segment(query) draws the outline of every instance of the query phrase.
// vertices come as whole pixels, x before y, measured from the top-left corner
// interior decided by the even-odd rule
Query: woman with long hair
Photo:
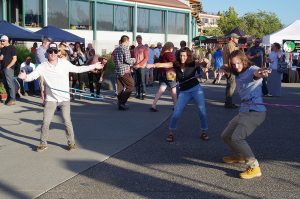
[[[259,164],[246,140],[247,137],[251,135],[258,126],[265,120],[266,114],[266,109],[262,102],[263,102],[261,88],[262,90],[262,78],[268,77],[268,76],[271,71],[264,67],[262,68],[251,64],[244,52],[236,50],[230,54],[229,59],[231,66],[232,73],[236,74],[236,81],[237,89],[242,101],[238,115],[233,118],[223,132],[221,136],[223,140],[229,147],[233,153],[232,155],[223,157],[223,161],[226,163],[246,163],[247,168],[244,172],[240,173],[240,178],[249,179],[261,176],[261,171]],[[222,72],[230,72],[225,70],[225,68],[221,68]]]
[[[206,132],[208,129],[205,101],[204,91],[195,75],[200,69],[201,64],[197,61],[193,60],[192,52],[186,47],[179,50],[178,56],[173,69],[175,70],[176,74],[177,81],[179,82],[179,88],[180,92],[179,93],[177,102],[175,106],[173,114],[170,121],[169,128],[169,132],[167,138],[167,142],[174,142],[174,135],[176,128],[177,122],[180,116],[188,102],[193,99],[196,103],[198,110],[198,114],[200,119],[200,123],[201,131],[200,138],[204,140],[210,140]],[[153,65],[158,68],[168,68],[172,67],[172,63],[168,63],[164,64],[157,63]]]

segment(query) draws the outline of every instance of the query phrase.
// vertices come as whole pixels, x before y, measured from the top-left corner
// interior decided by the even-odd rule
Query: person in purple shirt
[[[265,119],[266,115],[266,109],[263,103],[261,90],[262,86],[262,79],[268,76],[272,72],[264,67],[260,67],[250,64],[250,62],[246,55],[241,50],[236,50],[231,53],[229,57],[232,68],[232,72],[236,75],[237,90],[240,96],[242,101],[238,115],[232,119],[222,133],[221,136],[223,140],[229,147],[233,153],[232,155],[223,157],[223,161],[226,163],[246,163],[247,169],[238,176],[243,179],[249,179],[261,176],[262,174],[259,164],[246,140],[247,137],[251,135],[258,126],[260,126]],[[222,72],[230,72],[225,70],[221,67]]]

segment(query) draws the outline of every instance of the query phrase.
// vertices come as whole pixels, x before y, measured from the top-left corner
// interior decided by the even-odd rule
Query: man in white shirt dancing
[[[76,148],[73,129],[70,113],[70,105],[69,82],[69,72],[80,73],[90,71],[96,69],[102,69],[103,65],[99,62],[95,64],[87,66],[83,66],[79,67],[72,64],[68,61],[63,59],[58,58],[57,54],[58,52],[57,44],[51,42],[47,50],[48,56],[48,61],[40,64],[33,72],[28,75],[22,71],[18,77],[23,80],[27,82],[32,81],[37,78],[41,76],[43,77],[45,81],[46,101],[44,111],[42,128],[41,133],[40,145],[37,146],[37,152],[43,151],[47,149],[47,141],[49,134],[49,127],[57,106],[61,106],[64,124],[66,128],[66,132],[68,143],[68,150],[70,151]]]

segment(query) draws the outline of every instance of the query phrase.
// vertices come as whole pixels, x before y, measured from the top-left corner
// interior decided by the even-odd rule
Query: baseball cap
[[[2,35],[0,39],[2,41],[8,41],[9,39],[6,35]]]
[[[56,43],[52,42],[53,43],[50,43],[48,48],[47,51],[47,52],[55,50],[58,51],[58,48]]]
[[[136,38],[141,38],[142,40],[142,36],[141,35],[137,35]]]
[[[239,35],[235,33],[231,33],[230,36],[232,38],[240,39],[239,38],[241,37]]]

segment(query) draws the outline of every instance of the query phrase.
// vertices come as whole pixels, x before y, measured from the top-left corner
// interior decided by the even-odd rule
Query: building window
[[[27,0],[25,4],[25,26],[32,27],[41,27],[42,25],[42,1],[38,0]]]
[[[113,31],[113,21],[114,17],[113,16],[113,5],[103,4],[97,3],[97,11],[96,15],[97,19],[97,30],[100,30]]]
[[[51,25],[61,28],[67,29],[69,28],[68,15],[68,0],[51,0],[51,3],[48,3],[48,24]]]
[[[127,6],[119,6],[115,5],[114,8],[115,17],[114,18],[114,30],[117,31],[132,31],[132,8]]]
[[[154,33],[164,33],[164,22],[163,11],[154,10],[150,10],[150,17],[149,32]],[[138,19],[139,21],[139,18]]]
[[[149,31],[149,9],[146,9],[138,8],[137,15],[137,32],[141,32],[148,33]]]
[[[168,33],[173,34],[187,34],[187,16],[188,18],[187,14],[171,12],[168,12]]]
[[[73,29],[78,29],[91,30],[92,28],[92,8],[91,10],[92,5],[90,2],[73,0],[70,3],[70,28]]]
[[[97,30],[114,31],[132,31],[133,24],[132,23],[132,7],[124,6],[114,5],[99,3],[97,5]]]
[[[0,20],[3,20],[3,10],[2,7],[3,9],[3,4],[2,0],[0,0]]]

